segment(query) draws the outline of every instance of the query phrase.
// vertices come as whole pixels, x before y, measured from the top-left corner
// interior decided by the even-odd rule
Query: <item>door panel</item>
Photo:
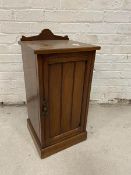
[[[61,108],[60,110],[61,106],[61,92],[60,94],[61,90],[61,66],[62,68],[61,64],[57,64],[53,65],[50,65],[49,68],[49,73],[48,77],[49,81],[49,91],[48,95],[49,101],[49,120],[50,132],[49,130],[50,134],[50,137],[52,137],[60,134],[60,122]]]
[[[64,56],[60,59],[58,55],[52,59],[50,54],[49,57],[46,62],[46,64],[44,62],[43,66],[43,72],[48,78],[48,82],[46,77],[44,77],[44,79],[46,78],[46,83],[44,83],[45,95],[48,102],[48,116],[45,117],[45,139],[46,145],[50,145],[56,143],[74,135],[78,134],[82,131],[83,125],[81,121],[82,121],[85,116],[81,116],[81,111],[84,110],[81,104],[82,104],[84,86],[85,82],[84,83],[85,77],[85,71],[87,67],[87,62],[88,57],[86,57],[81,54],[81,57],[77,57],[77,54],[73,54],[76,56],[72,58],[70,54],[67,62],[65,60]],[[58,62],[55,60],[57,57]],[[61,61],[59,60],[64,60],[64,61],[59,62]],[[44,72],[44,71],[46,68],[46,72]]]
[[[63,67],[62,84],[62,106],[61,123],[61,131],[62,133],[67,131],[70,130],[71,120],[72,105],[72,101],[73,87],[73,81],[74,67],[74,63],[65,63],[64,65],[63,63]]]

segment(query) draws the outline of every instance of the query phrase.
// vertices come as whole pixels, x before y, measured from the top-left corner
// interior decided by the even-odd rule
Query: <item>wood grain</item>
[[[50,128],[49,127],[50,131],[50,137],[52,137],[58,135],[60,132],[60,117],[61,113],[60,112],[61,108],[60,110],[61,102],[61,93],[60,95],[61,89],[61,73],[62,69],[61,64],[56,64],[54,65],[50,65],[49,68],[49,112],[50,110],[49,114]]]
[[[81,108],[82,100],[83,88],[84,80],[85,66],[85,62],[77,62],[76,64],[75,62],[75,67],[74,82],[73,97],[72,112],[71,128],[73,129],[78,127],[80,126],[81,114]]]
[[[24,75],[26,90],[27,109],[28,113],[28,117],[29,117],[32,124],[37,135],[40,139],[41,142],[40,127],[40,116],[39,99],[39,86],[37,72],[37,64],[36,66],[37,59],[36,55],[33,54],[32,50],[23,45],[22,48],[23,55],[22,56],[23,61]]]
[[[39,35],[28,37],[22,37],[20,42],[22,49],[22,54],[24,70],[26,91],[27,98],[28,118],[28,127],[31,134],[36,145],[41,158],[44,158],[66,148],[86,139],[87,135],[86,129],[87,117],[89,106],[89,102],[91,86],[95,56],[95,51],[100,49],[100,47],[74,41],[69,40],[68,36],[58,36],[53,34],[50,30],[47,29],[42,31]]]
[[[87,136],[87,132],[82,132],[78,134],[64,140],[60,142],[44,148],[42,147],[41,146],[38,138],[37,137],[37,136],[31,124],[29,118],[27,121],[27,125],[30,133],[34,142],[34,144],[35,144],[39,154],[41,158],[42,159],[47,157],[53,154],[65,149],[78,143],[82,141],[86,140]]]
[[[63,74],[62,91],[62,110],[61,125],[61,129],[62,133],[67,131],[70,130],[70,123],[72,107],[72,99],[73,83],[73,77],[74,67],[74,63],[66,63],[64,64],[63,65]]]
[[[22,37],[20,40],[22,41],[26,41],[39,40],[69,40],[68,36],[66,35],[67,36],[62,36],[54,35],[51,30],[47,29],[43,29],[39,35],[29,37],[23,36]]]
[[[69,53],[84,52],[98,50],[100,50],[100,47],[98,46],[88,44],[79,42],[78,41],[68,40],[42,40],[40,41],[21,41],[21,43],[19,44],[23,45],[23,44],[27,47],[28,47],[33,50],[34,53],[37,54],[42,54],[47,55],[45,54],[64,53]]]

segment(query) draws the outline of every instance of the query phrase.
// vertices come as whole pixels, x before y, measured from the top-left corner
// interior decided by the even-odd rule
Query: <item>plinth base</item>
[[[85,131],[86,132],[82,132],[79,134],[69,138],[56,144],[54,144],[50,146],[43,148],[41,147],[40,142],[34,130],[30,121],[30,119],[27,119],[27,126],[29,130],[35,144],[41,158],[42,159],[47,157],[53,154],[65,149],[78,143],[82,141],[86,140],[87,136],[87,132]]]

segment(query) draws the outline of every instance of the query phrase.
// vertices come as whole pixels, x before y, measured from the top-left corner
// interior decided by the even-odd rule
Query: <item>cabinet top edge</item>
[[[38,40],[34,41],[19,41],[19,44],[22,45],[23,45],[32,49],[33,50],[35,54],[40,54],[57,53],[71,52],[88,51],[99,50],[102,48],[99,46],[93,45],[84,43],[71,40]]]

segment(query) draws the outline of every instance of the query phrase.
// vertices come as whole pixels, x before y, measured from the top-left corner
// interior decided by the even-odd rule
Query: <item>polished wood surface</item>
[[[62,64],[62,80],[61,85],[62,83],[61,92],[61,132],[63,133],[69,131],[71,128],[71,123],[72,107],[72,98],[74,82],[74,63],[72,62],[68,62],[70,63]]]
[[[87,135],[86,127],[90,94],[93,69],[95,58],[95,54],[96,50],[101,48],[98,46],[94,46],[68,40],[68,37],[63,37],[57,36],[48,31],[40,33],[42,34],[36,36],[30,37],[22,37],[22,40],[30,40],[28,41],[21,41],[22,51],[23,63],[25,78],[26,93],[27,97],[28,119],[28,127],[42,159],[50,155],[82,141],[86,139]],[[62,40],[52,40],[56,37]],[[34,40],[36,41],[29,41]]]
[[[40,155],[41,159],[45,158],[51,155],[63,150],[67,148],[83,141],[87,139],[87,134],[86,130],[85,132],[82,132],[78,135],[76,135],[64,140],[63,141],[56,144],[50,145],[52,146],[44,147],[46,148],[41,147],[41,145],[38,138],[30,121],[30,119],[27,119],[27,126],[34,142],[38,151],[39,155]]]
[[[28,37],[22,36],[21,41],[20,39],[19,44],[23,44],[25,45],[33,50],[35,54],[41,54],[58,53],[64,53],[71,52],[82,51],[88,51],[99,50],[100,48],[100,46],[97,46],[88,44],[75,41],[69,40],[68,36],[61,36],[55,35],[48,29],[44,29],[39,35]]]
[[[100,48],[101,47],[92,45],[88,44],[82,43],[76,41],[68,40],[41,40],[43,41],[39,40],[41,41],[22,41],[21,44],[23,44],[30,48],[34,51],[35,54],[41,54],[58,53],[63,53],[72,52],[76,52],[77,49],[77,52],[84,51],[88,51],[99,50]]]
[[[83,94],[84,94],[84,84],[86,84],[85,80],[85,76],[88,61],[90,65],[90,59],[93,60],[89,53],[67,53],[69,54],[46,55],[46,59],[44,55],[41,55],[38,60],[38,64],[40,61],[40,67],[38,67],[40,74],[45,75],[46,73],[46,80],[48,76],[48,80],[45,82],[46,87],[43,86],[42,90],[39,91],[44,91],[44,89],[46,89],[47,95],[45,92],[46,100],[47,102],[48,100],[48,107],[49,113],[47,117],[45,117],[45,122],[44,120],[45,125],[43,133],[45,132],[46,134],[46,145],[51,145],[52,143],[56,143],[62,140],[64,139],[62,138],[67,138],[71,135],[79,134],[83,127],[82,122],[86,116],[82,115],[81,116],[82,107],[83,109],[82,103],[82,99],[84,98]],[[65,56],[66,58],[66,63],[64,60]],[[91,72],[89,71],[88,70],[88,74]],[[57,62],[56,60],[54,61],[57,57]],[[45,73],[45,69],[47,70]],[[61,60],[61,62],[58,61]],[[41,61],[44,60],[43,62]],[[43,73],[41,72],[44,71]]]
[[[62,66],[58,64],[54,64],[56,65],[51,66],[53,65],[50,66],[48,72],[49,70],[49,115],[48,117],[49,121],[48,121],[50,126],[47,131],[48,133],[49,131],[49,139],[51,136],[51,138],[55,136],[60,134],[60,124],[61,108],[61,92],[60,94],[61,90],[61,74]]]
[[[34,55],[32,50],[27,47],[23,45],[22,46],[22,55],[23,63],[24,75],[26,91],[27,106],[28,116],[30,118],[30,122],[31,121],[36,133],[40,140],[41,142],[40,125],[40,116],[39,99],[39,86],[37,69],[36,60],[37,62],[37,57]]]
[[[30,37],[22,36],[21,41],[27,41],[42,40],[69,40],[68,36],[66,35],[67,36],[62,36],[54,35],[51,30],[47,29],[43,29],[45,30],[42,30],[40,34],[33,36]]]

